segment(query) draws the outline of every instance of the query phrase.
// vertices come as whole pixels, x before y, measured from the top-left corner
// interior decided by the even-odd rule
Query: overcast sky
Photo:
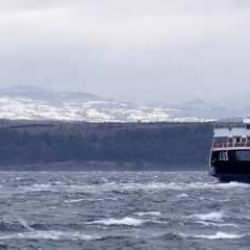
[[[240,105],[250,101],[248,97],[250,93],[250,0],[128,0],[124,1],[112,0],[9,0],[0,2],[0,86],[23,85],[31,85],[62,89],[80,90],[118,99],[140,102],[155,103],[181,103],[195,99],[199,99],[232,105],[236,102]]]

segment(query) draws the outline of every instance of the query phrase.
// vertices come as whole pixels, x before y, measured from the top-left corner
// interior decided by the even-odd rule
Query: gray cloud
[[[197,98],[229,104],[234,101],[242,105],[246,102],[244,97],[246,93],[250,91],[248,68],[250,62],[249,51],[250,47],[249,43],[250,35],[246,30],[250,20],[249,1],[240,1],[228,0],[214,1],[196,0],[191,2],[183,0],[170,1],[156,0],[129,0],[125,1],[105,0],[101,1],[59,0],[42,1],[28,0],[10,0],[6,3],[0,2],[0,31],[1,35],[0,46],[0,64],[1,68],[0,77],[0,85],[28,84],[50,86],[57,88],[79,89],[107,96],[126,99],[131,101],[177,103]]]

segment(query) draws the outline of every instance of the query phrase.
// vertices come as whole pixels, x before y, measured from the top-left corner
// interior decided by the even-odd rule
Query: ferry
[[[210,174],[214,176],[223,181],[250,181],[250,118],[244,120],[240,122],[224,122],[216,124],[214,130],[214,135],[211,149],[209,166]]]

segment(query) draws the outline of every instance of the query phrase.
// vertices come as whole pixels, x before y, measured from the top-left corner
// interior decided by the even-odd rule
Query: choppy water
[[[34,172],[16,172],[7,173],[3,171],[0,175],[0,249],[71,249],[163,249],[249,249],[250,241],[250,185],[235,182],[227,183],[218,183],[215,179],[208,177],[206,172],[177,172],[173,173],[159,172],[47,172],[40,173]]]

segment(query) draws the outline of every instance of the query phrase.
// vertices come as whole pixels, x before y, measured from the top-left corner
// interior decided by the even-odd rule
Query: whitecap
[[[112,182],[101,184],[95,185],[97,184],[83,185],[69,185],[61,184],[57,183],[56,185],[46,184],[36,184],[29,186],[24,186],[16,192],[38,192],[45,191],[56,192],[79,193],[79,192],[84,193],[98,193],[113,192],[117,191],[122,192],[132,192],[137,191],[152,192],[156,192],[164,190],[182,191],[197,190],[204,190],[208,189],[215,190],[228,189],[245,188],[249,188],[250,186],[249,184],[239,183],[240,182],[218,183],[216,182],[212,183],[196,182],[188,183],[174,182],[166,183],[160,182],[138,183],[120,183],[120,184]]]
[[[222,232],[217,232],[216,234],[208,235],[184,235],[187,237],[197,238],[213,240],[226,239],[240,239],[246,236],[246,235],[241,234],[237,234]]]
[[[70,203],[68,204],[73,203],[79,203],[85,200],[86,199],[72,199],[70,200],[65,200],[64,203]]]
[[[29,186],[25,186],[20,189],[24,192],[35,192],[48,191],[52,191],[53,189],[53,187],[49,184],[36,184]]]
[[[15,177],[16,182],[17,181],[20,181],[24,179],[23,177]]]
[[[181,199],[184,198],[188,198],[190,196],[188,194],[184,193],[177,195],[177,198]]]
[[[98,193],[109,192],[118,189],[119,191],[120,187],[116,183],[110,182],[111,183],[99,184],[81,185],[72,185],[64,186],[62,190],[68,193],[89,193],[93,194],[94,193]]]
[[[195,222],[205,226],[209,226],[222,227],[231,227],[238,228],[239,226],[235,224],[229,223],[219,223],[204,221],[199,221]]]
[[[28,232],[18,233],[3,235],[0,236],[0,240],[11,240],[16,239],[35,240],[56,240],[54,241],[61,240],[70,240],[74,241],[79,240],[87,241],[91,240],[98,239],[98,237],[85,234],[78,232],[72,232],[52,231],[35,231],[33,232]]]
[[[159,216],[162,214],[160,212],[156,211],[150,211],[146,212],[140,212],[134,213],[137,215],[141,217],[146,216]]]
[[[217,183],[215,186],[215,188],[227,189],[238,188],[249,188],[250,186],[250,185],[246,183],[237,182],[231,181],[233,182],[223,183]]]
[[[98,220],[86,223],[87,224],[98,224],[107,226],[118,225],[135,226],[139,226],[145,223],[147,221],[130,217],[126,217],[124,218],[118,219],[112,218],[100,220]]]
[[[120,189],[122,189],[128,191],[137,190],[152,191],[171,190],[178,191],[199,190],[204,190],[209,189],[213,190],[224,189],[247,188],[249,188],[250,186],[249,184],[241,183],[237,182],[221,183],[206,183],[202,182],[184,183],[178,183],[174,182],[166,183],[157,182],[153,182],[151,183],[142,184],[138,183],[132,183],[120,185]]]
[[[96,201],[102,201],[106,199],[96,198],[97,199],[93,198],[92,199],[90,198],[83,198],[81,199],[77,199],[65,200],[64,203],[70,203],[68,204],[73,203],[79,203],[83,201],[95,202]]]
[[[223,215],[224,217],[224,212],[222,211],[214,211],[216,212],[211,212],[204,214],[195,214],[187,217],[189,218],[193,218],[198,219],[204,221],[222,221]]]

